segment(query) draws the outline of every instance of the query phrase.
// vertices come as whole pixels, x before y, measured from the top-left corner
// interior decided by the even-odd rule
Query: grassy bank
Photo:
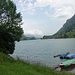
[[[47,67],[36,65],[32,65],[28,63],[18,60],[14,60],[12,57],[5,55],[1,53],[0,54],[0,75],[74,75],[69,73],[63,72],[58,72]]]

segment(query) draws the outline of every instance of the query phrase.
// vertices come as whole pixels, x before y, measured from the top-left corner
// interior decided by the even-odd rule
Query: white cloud
[[[38,29],[31,29],[33,30],[29,30],[25,32],[25,34],[29,34],[36,35],[43,35],[42,31],[41,31]]]
[[[50,5],[50,2],[53,2],[50,0],[36,0],[35,4],[33,5],[36,7],[44,7]]]
[[[43,7],[47,6],[56,7],[54,8],[60,7],[64,5],[69,5],[74,4],[75,0],[36,0],[35,5],[37,7]]]
[[[53,15],[53,18],[66,18],[67,19],[73,16],[75,12],[75,11],[72,7],[68,6],[68,7],[65,6],[63,7],[56,9]]]
[[[22,27],[24,31],[25,34],[29,34],[36,35],[43,35],[42,31],[37,28],[37,26],[38,26],[36,22],[28,20],[24,20],[23,23]]]
[[[31,10],[33,8],[33,4],[31,3],[30,3],[27,5],[29,10]]]
[[[34,0],[16,0],[17,1],[16,5],[17,4],[20,6],[18,7],[19,11],[25,12],[23,11],[30,13],[31,15],[35,15],[34,14],[36,7],[40,7],[39,8],[43,7],[50,6],[50,8],[54,8],[55,10],[53,14],[50,15],[54,15],[56,17],[61,17],[66,16],[70,17],[73,15],[70,15],[75,13],[74,9],[75,11],[75,0],[36,0],[34,3]],[[48,15],[46,16],[50,16],[48,14],[50,13],[46,13]],[[16,1],[14,0],[12,0],[14,1]],[[67,14],[68,14],[68,15],[67,16]]]
[[[33,21],[29,21],[28,19],[30,18],[31,19],[36,18],[33,20],[39,19],[37,18],[43,16],[43,15],[44,12],[45,14],[46,15],[51,18],[56,20],[55,21],[57,20],[55,19],[61,18],[61,20],[64,19],[62,20],[66,19],[65,20],[71,17],[75,12],[75,0],[13,0],[17,6],[18,11],[21,12],[21,13],[23,17],[23,19],[24,19],[28,18],[26,19],[28,20],[24,20],[24,24],[22,26],[26,34],[27,33],[35,34],[33,33],[38,34],[42,34],[42,31],[39,30],[41,30],[41,26],[43,29],[44,25],[43,28],[42,25],[44,24],[37,24],[43,22],[43,19],[40,20],[42,22],[38,22],[39,20],[37,22]],[[38,15],[37,14],[41,14],[41,16],[36,16]],[[34,15],[35,16],[30,17],[32,16],[29,15]],[[40,13],[42,10],[43,13]],[[33,14],[36,14],[37,15],[35,15]],[[47,10],[46,8],[47,6]]]
[[[32,0],[16,0],[17,2],[19,6],[18,10],[19,9],[20,12],[20,9],[23,13],[24,11],[30,13],[28,14],[34,15],[34,14],[36,7],[40,7],[39,8],[43,7],[50,6],[50,8],[54,8],[55,10],[53,14],[50,14],[56,17],[54,18],[63,17],[61,18],[65,17],[69,17],[68,18],[72,16],[75,12],[74,9],[75,11],[75,0],[36,0],[35,2]],[[46,15],[49,16],[51,15],[48,13],[47,14],[45,10]],[[12,0],[14,1],[16,1],[14,0]],[[34,2],[34,3],[33,4],[33,2]]]
[[[34,6],[37,7],[41,7],[50,6],[50,8],[54,8],[54,13],[50,14],[49,15],[48,11],[45,11],[45,13],[48,17],[55,18],[60,18],[58,17],[63,18],[67,18],[65,19],[72,17],[75,12],[75,0],[37,0]]]
[[[18,11],[22,13],[24,12],[31,13],[29,14],[33,15],[35,10],[34,8],[34,4],[31,2],[34,0],[13,0],[16,4],[17,6]],[[16,2],[17,2],[18,3],[16,3]]]

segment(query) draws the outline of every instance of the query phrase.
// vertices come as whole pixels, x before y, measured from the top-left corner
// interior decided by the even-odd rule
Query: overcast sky
[[[66,20],[70,18],[74,15],[75,11],[75,0],[13,0],[17,7],[17,12],[21,12],[23,19],[23,24],[22,26],[25,34],[30,34],[45,35],[51,35],[57,32],[63,25],[66,21]]]

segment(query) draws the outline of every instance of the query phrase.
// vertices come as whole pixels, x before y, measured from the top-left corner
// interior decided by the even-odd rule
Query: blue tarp
[[[60,57],[60,59],[66,59],[64,58],[68,59],[72,59],[75,58],[75,54],[61,54]]]

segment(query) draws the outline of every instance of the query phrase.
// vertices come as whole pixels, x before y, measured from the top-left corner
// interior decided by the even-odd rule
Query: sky
[[[12,1],[16,4],[17,8],[17,12],[21,12],[22,16],[23,23],[22,27],[24,31],[24,34],[41,35],[52,35],[56,33],[63,25],[66,21],[68,19],[72,17],[75,13],[75,0],[14,0]]]

